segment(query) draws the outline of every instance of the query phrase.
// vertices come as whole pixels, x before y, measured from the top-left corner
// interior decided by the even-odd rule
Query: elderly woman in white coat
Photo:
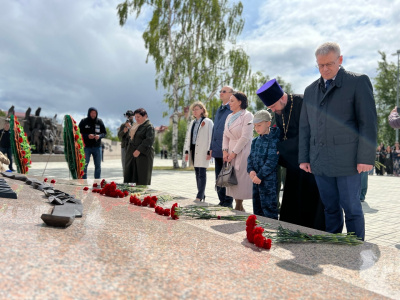
[[[252,182],[247,172],[247,159],[250,153],[251,147],[251,143],[253,136],[253,126],[252,122],[253,118],[253,114],[246,110],[248,106],[248,100],[246,95],[241,92],[235,92],[230,98],[229,106],[232,112],[226,119],[223,138],[223,158],[224,162],[230,162],[234,167],[238,183],[237,185],[227,187],[226,194],[234,198],[236,202],[236,210],[244,211],[243,202],[244,199],[252,199]]]
[[[208,114],[206,108],[202,102],[196,102],[191,105],[190,110],[194,119],[193,119],[188,128],[186,135],[184,150],[185,150],[185,160],[189,162],[189,166],[194,166],[198,192],[195,201],[205,201],[206,173],[206,169],[208,168],[211,157],[210,151],[211,137],[212,139],[213,121],[207,118]]]

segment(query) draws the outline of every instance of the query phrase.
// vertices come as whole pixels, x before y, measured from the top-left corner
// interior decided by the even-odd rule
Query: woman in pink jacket
[[[253,114],[246,110],[248,106],[248,100],[246,95],[241,92],[235,92],[230,98],[229,106],[232,112],[226,119],[223,138],[223,158],[224,162],[231,162],[235,169],[238,185],[227,187],[226,194],[234,198],[236,202],[236,210],[244,211],[243,204],[243,199],[252,199],[252,182],[247,172],[247,159],[250,153],[251,143],[253,136],[253,126],[252,122],[253,118]]]

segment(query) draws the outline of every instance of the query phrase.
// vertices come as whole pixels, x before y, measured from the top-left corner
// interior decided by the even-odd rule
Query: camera
[[[127,119],[128,118],[132,116],[134,116],[134,114],[132,110],[128,110],[124,115]]]

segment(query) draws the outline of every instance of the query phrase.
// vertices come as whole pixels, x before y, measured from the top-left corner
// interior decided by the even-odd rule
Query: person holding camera
[[[391,112],[388,117],[389,124],[392,128],[396,129],[400,129],[400,108],[396,106]]]
[[[121,161],[123,170],[123,174],[124,174],[125,168],[125,163],[126,149],[127,149],[130,137],[129,136],[129,131],[132,126],[134,123],[134,114],[132,110],[127,110],[127,111],[124,115],[127,119],[120,127],[118,133],[118,137],[121,143]]]
[[[90,107],[88,110],[88,114],[87,118],[82,119],[79,124],[79,128],[83,138],[85,146],[84,149],[85,153],[86,163],[84,170],[84,174],[82,179],[87,179],[87,168],[90,161],[90,156],[92,155],[94,160],[95,168],[95,179],[99,179],[101,175],[101,158],[102,154],[101,139],[106,136],[106,129],[102,120],[98,116],[98,112],[96,108]]]

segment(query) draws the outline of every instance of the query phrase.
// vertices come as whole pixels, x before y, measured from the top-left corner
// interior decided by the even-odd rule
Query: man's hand
[[[299,165],[300,169],[304,170],[305,172],[312,173],[311,170],[311,168],[310,163],[302,163]]]
[[[133,154],[133,155],[136,159],[140,154],[140,151],[136,150],[135,150]]]
[[[357,164],[357,169],[358,173],[364,172],[368,172],[368,171],[372,170],[373,166],[374,165],[362,164]]]
[[[97,141],[100,137],[99,135],[95,135],[94,137]]]
[[[397,112],[397,106],[395,106],[393,110],[392,109],[391,113]]]
[[[208,153],[210,154],[207,154],[206,160],[211,160],[212,156],[212,150],[209,150]]]
[[[94,139],[95,137],[95,135],[94,134],[90,134],[88,135],[89,139]]]

